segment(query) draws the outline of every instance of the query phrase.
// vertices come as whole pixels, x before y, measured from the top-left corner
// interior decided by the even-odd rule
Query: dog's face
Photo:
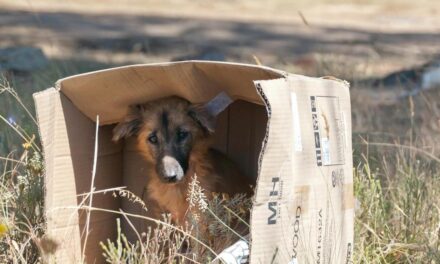
[[[206,144],[206,140],[213,131],[213,126],[214,118],[208,115],[202,107],[193,105],[183,99],[175,97],[170,97],[145,104],[132,107],[130,113],[126,116],[125,120],[115,127],[113,140],[115,140],[137,134],[138,146],[145,158],[155,166],[155,170],[161,181],[168,183],[177,183],[183,179],[189,167],[189,160],[191,153],[198,144]]]

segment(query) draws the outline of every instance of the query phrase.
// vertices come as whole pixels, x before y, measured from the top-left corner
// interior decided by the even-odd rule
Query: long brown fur
[[[189,184],[195,174],[208,199],[214,193],[226,193],[232,195],[239,193],[251,194],[251,183],[225,155],[211,148],[212,144],[212,117],[207,116],[201,107],[192,105],[185,100],[177,97],[170,97],[134,107],[129,115],[115,128],[114,139],[133,135],[137,135],[137,146],[145,159],[150,164],[149,179],[147,188],[149,197],[158,203],[160,213],[170,213],[173,220],[176,224],[184,224],[189,206],[187,200]],[[189,153],[188,168],[182,180],[176,183],[164,183],[160,178],[156,169],[156,161],[151,147],[146,139],[159,126],[160,116],[164,112],[168,114],[170,126],[184,126],[193,135],[191,149]]]

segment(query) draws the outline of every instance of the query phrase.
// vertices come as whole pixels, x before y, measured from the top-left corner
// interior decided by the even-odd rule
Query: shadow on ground
[[[291,23],[250,23],[212,19],[166,17],[162,16],[148,16],[113,14],[105,14],[95,15],[60,12],[56,13],[46,12],[33,13],[24,11],[0,10],[0,45],[46,45],[67,48],[72,52],[83,49],[116,52],[143,52],[172,58],[208,50],[214,50],[223,54],[228,58],[237,59],[247,58],[253,54],[269,58],[269,64],[291,61],[302,55],[312,53],[328,53],[356,58],[381,57],[399,57],[417,48],[417,56],[426,56],[438,50],[437,45],[440,41],[440,34],[422,32],[418,33],[381,33],[353,28],[313,27]]]

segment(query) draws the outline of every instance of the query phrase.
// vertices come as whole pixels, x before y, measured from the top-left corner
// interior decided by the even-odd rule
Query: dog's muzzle
[[[170,156],[164,156],[162,160],[163,170],[163,174],[165,182],[172,183],[178,182],[179,181],[183,178],[184,174],[184,172],[181,166],[178,161],[174,158]]]

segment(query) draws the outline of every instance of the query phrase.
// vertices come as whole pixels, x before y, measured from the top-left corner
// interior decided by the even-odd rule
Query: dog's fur
[[[137,146],[151,169],[149,173],[150,178],[147,188],[149,197],[156,201],[161,211],[170,213],[173,220],[176,224],[184,224],[188,207],[187,196],[188,186],[195,174],[208,198],[213,193],[225,193],[232,195],[239,193],[251,194],[251,182],[239,172],[235,165],[222,154],[211,148],[215,119],[201,105],[193,105],[180,97],[169,97],[140,105],[133,106],[124,120],[115,127],[113,139],[116,141],[124,137],[137,136]]]

